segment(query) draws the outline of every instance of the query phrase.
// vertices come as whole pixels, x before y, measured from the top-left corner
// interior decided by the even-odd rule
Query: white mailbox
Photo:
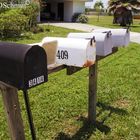
[[[70,66],[84,67],[88,67],[94,64],[96,59],[96,53],[95,40],[93,39],[89,40],[81,39],[61,38],[55,37],[47,37],[42,40],[42,45],[45,42],[53,41],[55,40],[57,41],[58,49],[57,47],[56,63],[59,64],[64,64]]]
[[[90,39],[94,37],[95,37],[96,43],[96,55],[103,56],[105,56],[112,53],[113,43],[112,45],[112,40],[110,32],[106,33],[69,33],[67,37],[70,38],[79,38]]]
[[[113,46],[116,47],[120,47],[124,46],[124,47],[128,45],[130,41],[130,33],[128,29],[94,29],[96,30],[91,31],[95,33],[98,32],[106,32],[111,31],[112,35]]]
[[[57,41],[55,40],[51,41],[46,41],[38,43],[32,44],[29,45],[39,45],[39,46],[44,48],[47,54],[47,65],[52,65],[56,63],[56,59],[57,45]]]

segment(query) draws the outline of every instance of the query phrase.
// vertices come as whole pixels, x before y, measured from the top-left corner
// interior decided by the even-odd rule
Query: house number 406
[[[58,59],[68,59],[68,51],[64,50],[58,50],[57,55]]]

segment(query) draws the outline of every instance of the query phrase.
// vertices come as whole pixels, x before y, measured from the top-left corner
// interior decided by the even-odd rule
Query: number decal
[[[40,77],[35,78],[28,81],[28,86],[31,87],[32,87],[39,84],[44,82],[44,76],[40,76]]]
[[[61,60],[66,59],[68,59],[68,51],[64,50],[60,50],[62,51],[58,50],[57,55],[58,59],[63,59]]]
[[[61,54],[59,50],[58,49],[57,55],[58,59],[61,59]]]

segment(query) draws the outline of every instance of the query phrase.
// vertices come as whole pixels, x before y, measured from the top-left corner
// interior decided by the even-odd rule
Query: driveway
[[[49,24],[54,26],[66,28],[70,29],[74,29],[87,32],[90,32],[94,29],[108,29],[110,28],[106,28],[92,25],[77,23],[49,23]],[[132,42],[139,43],[140,45],[140,33],[134,32],[130,32],[130,41]]]

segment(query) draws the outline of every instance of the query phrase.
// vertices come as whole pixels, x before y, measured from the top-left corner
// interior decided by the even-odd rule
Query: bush
[[[78,17],[80,17],[78,16],[82,14],[80,13],[74,13],[74,15],[72,17],[72,22],[76,22]]]
[[[21,14],[19,9],[12,9],[14,10],[10,10],[5,12],[1,14],[0,15],[0,37],[4,38],[7,37],[11,37],[20,36],[22,32],[26,28],[28,20],[26,16]]]
[[[74,22],[87,23],[88,22],[88,18],[85,14],[75,13],[72,18],[72,22]]]
[[[82,14],[78,16],[77,21],[78,22],[83,23],[87,23],[88,21],[88,17],[86,15]]]
[[[23,15],[27,16],[29,20],[28,25],[28,29],[26,30],[32,30],[30,29],[36,26],[37,26],[37,17],[39,13],[40,10],[39,5],[39,4],[34,2],[28,5],[24,8],[21,9],[21,10],[23,14]]]

